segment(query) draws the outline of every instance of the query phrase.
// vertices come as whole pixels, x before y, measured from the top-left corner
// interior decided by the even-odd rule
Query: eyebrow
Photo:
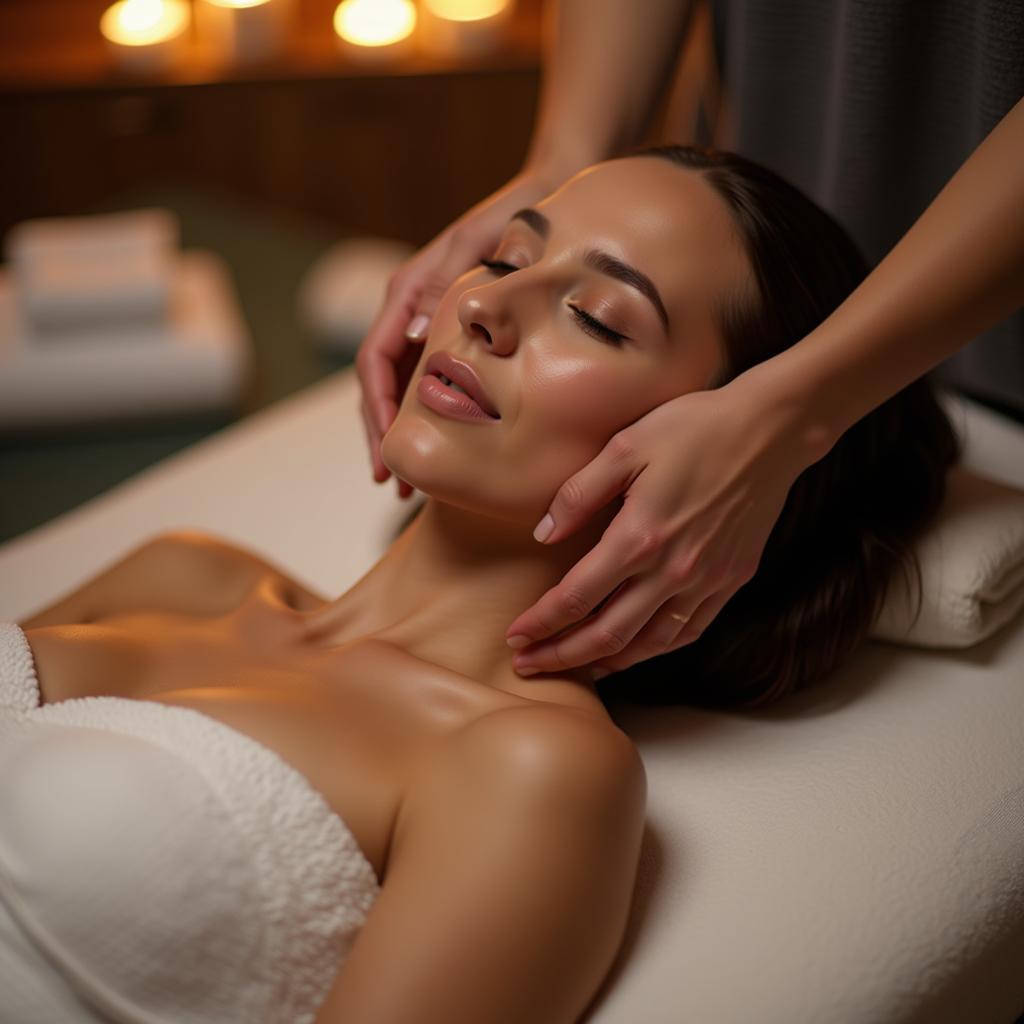
[[[664,304],[657,288],[649,277],[636,268],[601,250],[590,249],[586,251],[583,258],[584,264],[605,275],[621,281],[639,291],[653,304],[666,333],[670,333],[669,318]],[[551,226],[549,218],[537,209],[528,207],[519,210],[511,216],[510,221],[518,219],[524,222],[545,240],[549,237]]]

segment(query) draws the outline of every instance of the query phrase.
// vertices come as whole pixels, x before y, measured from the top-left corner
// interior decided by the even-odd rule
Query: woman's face
[[[607,161],[582,171],[534,208],[542,216],[512,217],[492,258],[517,269],[475,267],[453,282],[435,310],[427,340],[395,420],[382,442],[382,460],[398,477],[443,502],[533,528],[560,486],[597,455],[614,434],[670,398],[709,386],[725,360],[715,312],[750,281],[749,265],[725,203],[701,177],[659,158],[635,157]],[[421,396],[429,358],[443,351],[475,370],[500,418],[457,420],[431,407]],[[622,336],[621,340],[605,337],[582,313]],[[647,279],[623,280],[623,263]]]

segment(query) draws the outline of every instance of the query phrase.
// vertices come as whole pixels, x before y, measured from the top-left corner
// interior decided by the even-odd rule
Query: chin
[[[436,441],[426,437],[421,425],[410,425],[400,411],[390,428],[382,438],[380,452],[382,462],[393,474],[426,494],[432,494],[430,484],[438,461]]]
[[[425,420],[399,415],[381,442],[381,460],[391,472],[430,498],[478,514],[501,520],[533,526],[546,509],[545,496],[523,493],[522,481],[514,480],[492,459],[486,459],[454,446],[451,439]]]

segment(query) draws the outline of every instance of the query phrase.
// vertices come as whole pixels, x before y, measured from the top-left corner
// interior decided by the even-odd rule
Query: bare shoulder
[[[624,934],[638,865],[644,819],[646,779],[638,753],[625,733],[591,713],[571,708],[514,706],[491,711],[460,728],[424,764],[403,796],[380,895],[317,1017],[318,1024],[358,1020],[428,1024],[522,1024],[561,1024],[580,1017],[611,966]]]
[[[604,816],[613,808],[640,827],[647,794],[647,780],[643,762],[632,740],[612,722],[578,709],[557,705],[503,707],[482,715],[461,728],[423,764],[406,791],[395,825],[395,846],[400,847],[402,827],[413,828],[416,821],[433,819],[440,803],[463,798],[470,789],[490,800],[542,801],[548,804],[570,801],[576,813],[583,815],[589,809]]]
[[[160,611],[190,614],[214,614],[233,607],[260,576],[270,572],[288,579],[280,569],[252,552],[212,532],[193,528],[182,528],[164,531],[139,544],[64,597],[22,622],[24,628],[86,622],[107,616],[138,611]],[[290,580],[291,584],[312,599],[321,600]]]
[[[260,576],[270,574],[284,579],[304,596],[314,598],[319,602],[325,602],[326,598],[297,583],[279,563],[256,553],[251,548],[209,530],[194,528],[179,528],[162,532],[147,544],[151,558],[163,558],[170,561],[176,560],[195,572],[218,573],[233,579],[242,576],[248,581]]]
[[[212,585],[248,585],[258,577],[269,572],[284,576],[279,568],[248,549],[211,531],[194,528],[179,528],[162,532],[143,545],[140,550],[145,570],[158,573],[164,580],[178,580],[188,577],[190,581],[199,581]]]
[[[554,779],[562,779],[568,784],[600,784],[615,780],[637,783],[646,779],[641,758],[630,738],[611,721],[580,709],[554,704],[501,708],[480,717],[467,725],[453,743],[450,756],[456,761],[483,769],[492,764],[501,769],[513,764],[519,769],[518,777],[526,782],[538,781],[548,784]]]

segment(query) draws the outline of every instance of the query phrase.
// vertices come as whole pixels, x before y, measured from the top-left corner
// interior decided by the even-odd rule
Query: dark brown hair
[[[944,495],[946,470],[959,456],[959,442],[928,381],[923,377],[891,398],[850,428],[824,457],[806,469],[794,483],[753,578],[735,594],[697,641],[608,676],[598,685],[602,699],[643,703],[683,703],[720,707],[759,708],[823,679],[859,645],[880,610],[889,582],[898,571],[921,586],[911,544],[935,513]],[[849,235],[829,214],[773,172],[733,153],[668,144],[636,150],[623,155],[661,158],[702,176],[727,203],[745,247],[756,280],[756,293],[735,296],[718,314],[727,353],[727,370],[716,387],[796,343],[822,322],[866,276],[868,266]]]

